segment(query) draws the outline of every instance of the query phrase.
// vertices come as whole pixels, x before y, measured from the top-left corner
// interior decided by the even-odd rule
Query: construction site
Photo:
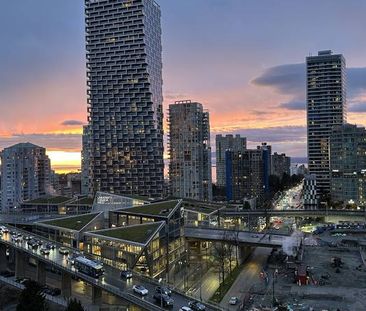
[[[268,310],[345,311],[366,311],[366,267],[364,259],[364,233],[342,233],[326,230],[320,235],[306,235],[302,237],[302,246],[294,257],[290,256],[283,251],[273,249],[261,274],[261,281],[250,289],[242,306],[242,310],[261,311]]]

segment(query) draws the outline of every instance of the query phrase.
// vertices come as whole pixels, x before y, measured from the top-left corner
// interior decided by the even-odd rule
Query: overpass
[[[275,210],[271,209],[261,210],[262,209],[254,210],[241,210],[233,208],[227,208],[219,211],[220,217],[240,217],[251,216],[274,217],[315,217],[336,216],[359,217],[364,217],[366,220],[366,210],[337,210],[333,209],[321,210]]]
[[[25,272],[26,258],[25,254],[36,259],[37,263],[37,281],[44,285],[46,281],[46,272],[45,268],[48,264],[62,272],[61,289],[63,297],[71,297],[71,278],[74,276],[92,285],[92,299],[94,304],[100,304],[103,290],[123,299],[146,310],[157,311],[165,310],[154,303],[151,293],[155,293],[155,286],[159,283],[155,280],[135,274],[132,279],[128,281],[120,279],[119,270],[111,266],[104,264],[105,274],[98,279],[92,278],[85,274],[78,272],[72,264],[67,261],[65,256],[59,253],[59,245],[47,255],[41,254],[39,248],[33,249],[27,245],[27,241],[23,239],[19,242],[14,242],[11,238],[10,233],[4,234],[0,237],[0,265],[2,270],[6,264],[6,248],[12,248],[15,252],[15,272],[17,277],[25,277]],[[188,302],[195,299],[174,291],[173,297],[174,303],[172,310],[178,311],[181,306],[188,305]],[[133,292],[132,286],[138,284],[145,286],[149,291],[149,295],[144,297],[139,296]],[[42,237],[17,229],[11,228],[11,231],[32,237],[45,243],[56,243]],[[222,310],[214,306],[207,306],[206,310],[213,311]],[[79,250],[70,248],[70,252]]]
[[[185,227],[184,231],[184,235],[186,239],[200,240],[209,241],[229,241],[235,244],[257,247],[270,247],[275,248],[282,247],[282,244],[288,235],[275,234],[257,233],[245,231],[237,231],[228,229],[216,228],[192,227]]]

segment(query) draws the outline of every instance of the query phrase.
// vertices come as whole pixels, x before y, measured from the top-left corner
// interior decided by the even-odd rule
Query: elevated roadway
[[[232,243],[244,245],[248,246],[267,247],[282,247],[282,242],[289,236],[278,234],[257,233],[242,231],[237,231],[228,229],[216,228],[189,227],[188,227],[185,227],[184,231],[184,235],[186,239],[192,239],[210,241],[231,241]]]
[[[235,217],[256,216],[261,216],[265,217],[267,216],[271,217],[275,216],[284,217],[315,217],[336,216],[359,217],[364,217],[366,220],[366,210],[336,210],[332,209],[324,210],[293,210],[289,209],[283,210],[274,210],[270,209],[264,210],[259,209],[257,210],[242,210],[231,208],[228,208],[220,210],[219,215],[222,217]]]
[[[14,242],[11,238],[10,233],[0,235],[0,243],[14,249],[16,253],[16,271],[17,267],[25,264],[24,253],[38,260],[39,263],[49,265],[62,271],[62,282],[61,289],[69,286],[71,292],[71,276],[75,276],[92,285],[93,289],[93,295],[101,297],[101,290],[104,290],[146,310],[152,311],[165,310],[154,303],[153,296],[157,282],[156,280],[134,274],[133,278],[127,281],[120,279],[119,270],[111,266],[104,264],[105,274],[98,279],[90,277],[88,275],[78,272],[72,264],[67,261],[67,256],[63,255],[59,253],[59,244],[51,251],[49,255],[42,255],[39,247],[33,250],[23,239],[19,242]],[[191,298],[175,291],[172,296],[174,300],[174,306],[170,310],[178,311],[181,306],[188,305],[188,301],[194,300]],[[136,284],[141,284],[149,290],[149,294],[143,297],[134,293],[131,287]],[[14,232],[33,237],[46,243],[55,243],[46,239],[18,229],[9,228]],[[222,310],[213,306],[207,306],[207,310],[211,311]],[[70,252],[78,250],[70,248]],[[0,261],[5,260],[0,257]]]

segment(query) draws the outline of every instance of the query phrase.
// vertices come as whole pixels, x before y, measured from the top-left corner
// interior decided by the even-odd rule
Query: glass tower
[[[162,196],[163,188],[163,165],[162,61],[160,9],[156,2],[152,0],[85,0],[87,76],[88,94],[88,118],[90,126],[89,181],[90,193],[101,191],[119,194],[135,194],[156,197]]]
[[[318,52],[318,56],[311,56],[306,58],[307,70],[307,127],[308,149],[308,161],[310,174],[316,175],[316,184],[319,195],[328,195],[330,191],[330,168],[329,145],[329,139],[333,127],[339,125],[346,123],[346,93],[345,70],[345,58],[340,54],[334,56],[330,50]]]

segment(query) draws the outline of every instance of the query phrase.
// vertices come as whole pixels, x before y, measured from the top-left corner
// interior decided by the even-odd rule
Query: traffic
[[[29,232],[4,226],[0,226],[0,243],[2,241],[35,256],[43,258],[45,262],[55,265],[57,269],[69,271],[76,273],[79,278],[86,281],[91,284],[101,285],[102,288],[113,293],[119,292],[124,294],[128,294],[162,309],[167,308],[178,311],[183,310],[203,311],[206,310],[219,310],[216,308],[210,308],[179,293],[173,291],[167,286],[157,285],[157,281],[140,276],[130,271],[120,271],[117,269],[87,256],[79,251],[68,247],[62,246]]]

